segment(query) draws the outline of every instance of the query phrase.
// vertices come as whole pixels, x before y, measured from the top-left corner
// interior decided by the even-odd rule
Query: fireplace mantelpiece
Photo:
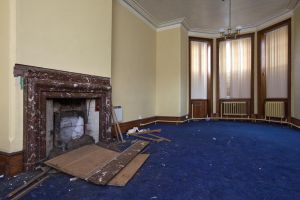
[[[111,118],[110,114],[111,106],[111,93],[110,78],[74,73],[56,70],[42,68],[16,64],[14,70],[14,76],[16,77],[20,76],[24,78],[24,140],[23,147],[24,145],[24,166],[25,170],[32,170],[38,163],[46,158],[46,103],[47,99],[60,98],[96,98],[97,106],[100,111],[99,122],[100,130],[99,137],[101,141],[111,139]]]

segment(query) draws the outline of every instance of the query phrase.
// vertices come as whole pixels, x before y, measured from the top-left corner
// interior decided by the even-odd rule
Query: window
[[[190,96],[189,113],[190,117],[195,118],[202,118],[211,115],[212,107],[212,80],[211,76],[212,58],[212,47],[213,41],[212,39],[198,38],[191,37],[189,45],[190,51]]]
[[[236,117],[250,116],[254,110],[254,77],[253,73],[254,65],[254,33],[247,34],[240,35],[235,39],[229,39],[225,40],[222,38],[217,39],[217,46],[216,87],[216,113],[221,116],[228,115],[232,115]],[[234,109],[234,112],[229,113],[226,111],[227,107],[224,107],[228,105],[235,109],[237,105],[242,106],[242,108],[238,110]]]
[[[243,39],[229,40],[221,41],[219,45],[219,77],[220,99],[251,99],[251,65],[252,67],[251,58],[251,38],[241,38]]]
[[[265,62],[264,62],[266,70],[266,95],[267,99],[272,98],[288,98],[288,28],[289,27],[285,26],[272,31],[265,34],[265,43],[262,45],[265,45],[263,55],[264,53]]]
[[[191,41],[191,99],[207,99],[207,95],[208,75],[210,74],[211,62],[211,58],[210,60],[211,54],[211,49],[210,45],[206,42],[195,41]]]
[[[266,112],[266,105],[273,102],[277,103],[281,103],[281,111],[282,109],[285,117],[290,118],[291,108],[291,20],[289,19],[284,21],[262,30],[258,32],[258,114],[262,117],[270,116],[272,117],[276,117],[274,113]]]

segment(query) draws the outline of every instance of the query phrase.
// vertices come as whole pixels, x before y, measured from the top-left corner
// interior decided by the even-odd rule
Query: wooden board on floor
[[[87,179],[90,181],[96,184],[101,185],[105,185],[115,176],[131,161],[148,145],[149,145],[149,142],[140,140],[131,145],[129,148],[124,151],[101,169],[97,171],[94,175]]]
[[[100,147],[96,145],[87,145],[82,147],[75,150],[71,151],[49,160],[44,163],[58,170],[71,175],[77,177],[84,179],[88,179],[88,178],[108,164],[111,160],[120,155],[120,153]]]
[[[108,185],[115,186],[124,186],[129,182],[139,169],[144,163],[148,158],[151,155],[149,154],[139,154],[124,168],[108,183]]]

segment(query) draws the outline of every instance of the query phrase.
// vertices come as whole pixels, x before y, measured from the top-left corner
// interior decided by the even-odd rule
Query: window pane
[[[191,99],[207,99],[207,79],[208,73],[210,73],[210,49],[209,45],[205,42],[192,41],[191,44]]]
[[[267,98],[287,98],[288,94],[288,26],[283,27],[270,32],[266,33],[265,54],[266,76],[266,94]]]
[[[251,98],[251,42],[251,38],[242,38],[244,39],[230,40],[220,42],[219,47],[219,74],[220,98],[235,98],[233,99],[242,98]]]

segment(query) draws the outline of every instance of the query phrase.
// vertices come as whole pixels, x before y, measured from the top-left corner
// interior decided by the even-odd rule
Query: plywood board
[[[83,179],[87,179],[105,166],[112,160],[120,154],[120,153],[100,147],[96,145],[87,145],[82,147],[64,154],[54,158],[45,162],[45,164],[63,172]]]
[[[96,184],[103,185],[105,185],[115,176],[131,161],[148,145],[149,145],[149,142],[143,141],[138,141],[132,145],[127,149],[124,151],[114,159],[101,169],[97,171],[94,175],[87,179],[90,181]]]
[[[108,185],[115,186],[125,186],[133,177],[139,169],[144,163],[148,158],[151,155],[149,154],[139,154],[124,168],[108,183]]]

